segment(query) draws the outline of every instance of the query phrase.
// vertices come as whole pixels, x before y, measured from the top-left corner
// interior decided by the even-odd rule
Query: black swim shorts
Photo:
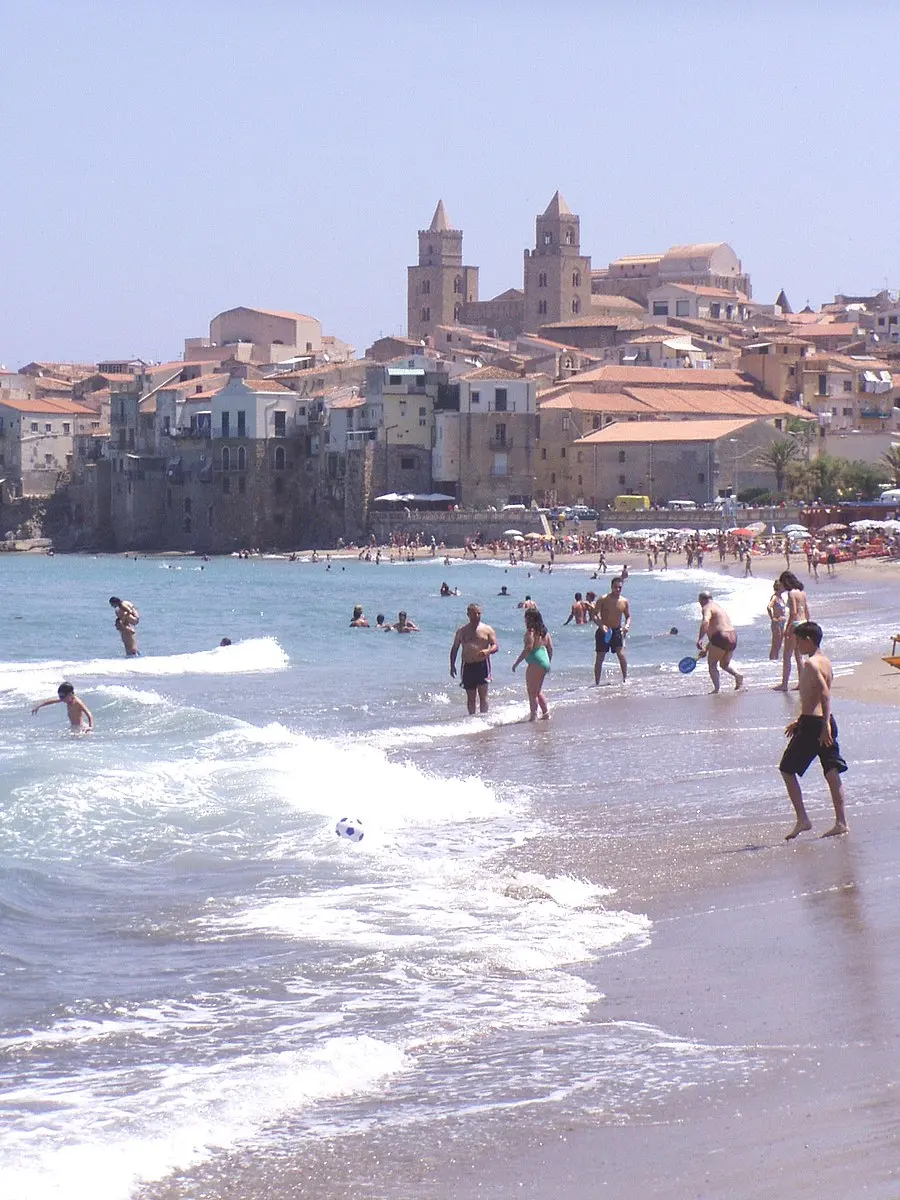
[[[824,774],[834,769],[841,773],[845,772],[848,768],[840,753],[838,742],[838,732],[835,720],[831,716],[830,727],[833,741],[830,746],[823,746],[819,740],[822,729],[823,717],[814,715],[803,715],[798,718],[797,724],[779,765],[779,770],[786,774],[803,776],[813,759],[818,757]]]
[[[476,690],[490,681],[490,659],[485,659],[478,662],[462,664],[461,686],[468,691]]]
[[[736,649],[737,643],[737,634],[733,631],[723,631],[710,635],[708,640],[710,645],[726,653],[731,653]]]
[[[624,642],[623,632],[620,628],[614,628],[606,632],[600,627],[598,627],[595,634],[595,648],[597,653],[604,653],[607,651],[617,652],[623,649]],[[609,641],[606,640],[608,635]]]

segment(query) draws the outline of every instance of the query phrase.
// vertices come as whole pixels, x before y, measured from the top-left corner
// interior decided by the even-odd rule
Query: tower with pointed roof
[[[418,265],[408,267],[408,337],[421,340],[434,334],[437,326],[458,324],[460,312],[464,304],[478,300],[478,268],[463,265],[462,250],[463,233],[450,225],[442,200],[438,201],[429,229],[418,231]]]
[[[542,325],[589,315],[591,300],[591,258],[580,253],[580,219],[569,208],[558,190],[544,212],[536,218],[535,249],[524,252],[525,331],[534,332]]]

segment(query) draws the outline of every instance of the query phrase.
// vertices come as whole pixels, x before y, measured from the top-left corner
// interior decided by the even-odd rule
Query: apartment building
[[[47,496],[53,493],[70,464],[76,435],[90,432],[94,426],[99,427],[99,418],[92,410],[65,399],[53,399],[22,396],[18,388],[10,387],[0,391],[0,472],[5,482],[6,494],[25,496]]]

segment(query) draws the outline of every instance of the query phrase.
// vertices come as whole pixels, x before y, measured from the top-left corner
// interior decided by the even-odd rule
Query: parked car
[[[576,505],[572,507],[572,515],[577,517],[581,520],[599,520],[599,513],[597,510],[585,505]]]

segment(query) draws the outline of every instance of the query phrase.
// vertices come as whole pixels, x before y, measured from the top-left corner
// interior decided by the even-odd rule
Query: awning
[[[863,374],[866,381],[868,382],[875,383],[880,382],[878,374],[873,371],[865,370]]]
[[[386,370],[389,375],[410,376],[418,376],[426,373],[424,368],[395,368],[387,365]]]

